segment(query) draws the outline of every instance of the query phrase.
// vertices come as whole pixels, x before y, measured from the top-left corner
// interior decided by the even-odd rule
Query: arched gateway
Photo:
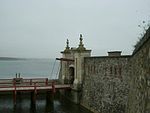
[[[84,47],[82,35],[80,33],[80,39],[79,46],[77,48],[71,47],[70,49],[69,45],[69,41],[67,38],[66,46],[65,50],[61,52],[62,54],[62,58],[59,58],[60,62],[60,67],[61,67],[59,75],[59,78],[62,83],[72,84],[73,88],[78,90],[80,87],[81,86],[84,72],[84,57],[90,57],[91,55],[91,50],[88,50]]]

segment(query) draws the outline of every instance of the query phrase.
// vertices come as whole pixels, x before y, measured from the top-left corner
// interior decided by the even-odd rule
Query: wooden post
[[[45,85],[48,86],[48,78],[46,78],[46,80]]]
[[[34,84],[34,93],[37,94],[37,92],[36,81]]]
[[[37,88],[36,87],[36,81],[34,84],[34,101],[36,101]]]
[[[52,92],[53,91],[47,91],[46,96],[46,110],[45,108],[46,112],[48,112],[49,113],[54,110],[54,96]]]
[[[16,88],[16,82],[17,81],[13,80],[13,85],[14,89],[13,94],[13,98],[14,106],[16,106],[16,97],[17,93]]]
[[[36,83],[34,83],[34,90],[35,91],[31,92],[31,104],[33,104],[33,106],[36,102],[36,96],[37,92]]]
[[[51,97],[50,96],[50,91],[47,91],[46,94],[46,102],[49,102]]]
[[[30,85],[32,85],[32,79],[30,79]]]
[[[55,88],[55,84],[53,80],[52,85],[52,90],[54,94],[56,92]]]
[[[36,101],[34,100],[36,100],[36,96],[34,91],[32,92],[31,93],[31,104],[34,105],[35,105]]]

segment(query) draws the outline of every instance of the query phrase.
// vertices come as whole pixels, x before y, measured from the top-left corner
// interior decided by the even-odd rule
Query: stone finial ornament
[[[80,34],[80,40],[79,47],[76,49],[82,51],[82,50],[86,50],[86,48],[84,46],[83,41],[82,34]]]
[[[82,34],[80,34],[80,45],[83,45],[83,43],[82,40],[83,42]]]
[[[68,52],[70,48],[69,45],[69,40],[67,39],[66,43],[66,47],[64,51],[67,52]]]
[[[66,45],[66,49],[67,49],[71,48],[69,46],[69,40],[67,39]]]

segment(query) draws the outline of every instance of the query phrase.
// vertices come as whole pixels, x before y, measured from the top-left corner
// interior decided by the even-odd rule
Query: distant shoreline
[[[42,59],[47,60],[51,60],[49,59],[53,60],[56,58],[22,58],[8,57],[0,57],[0,61],[9,61],[22,60],[44,60]]]
[[[0,57],[0,60],[6,60],[4,61],[9,60],[7,61],[16,60],[27,60],[24,58],[19,58],[7,57]]]

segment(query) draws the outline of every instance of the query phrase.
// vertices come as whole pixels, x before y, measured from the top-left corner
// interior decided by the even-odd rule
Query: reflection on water
[[[80,106],[74,104],[66,100],[61,96],[57,94],[55,96],[50,93],[47,94],[49,95],[42,93],[44,94],[38,94],[36,98],[36,102],[31,101],[31,97],[30,93],[24,93],[22,94],[18,94],[17,97],[17,102],[16,106],[14,106],[13,101],[13,95],[11,94],[8,95],[4,94],[0,94],[0,112],[3,113],[91,113],[91,112]]]

